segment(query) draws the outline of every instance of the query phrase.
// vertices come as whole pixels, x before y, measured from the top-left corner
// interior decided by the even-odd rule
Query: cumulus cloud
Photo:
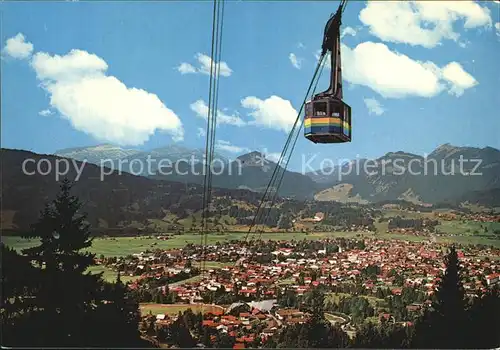
[[[220,110],[217,110],[217,124],[227,124],[237,126],[242,126],[246,124],[245,121],[240,118],[237,114],[229,115],[225,113]],[[198,100],[190,105],[191,110],[199,117],[207,120],[209,111],[208,105],[202,100]]]
[[[18,33],[17,35],[11,38],[7,39],[4,48],[4,52],[11,57],[17,59],[25,59],[29,58],[32,54],[34,48],[32,43],[26,41],[25,37],[22,33]]]
[[[40,111],[38,114],[45,117],[54,114],[50,109],[47,109]]]
[[[168,109],[156,95],[135,87],[128,87],[115,77],[106,75],[107,64],[102,58],[84,51],[75,49],[62,56],[39,52],[32,57],[31,65],[36,73],[38,79],[42,82],[41,87],[49,93],[51,107],[57,110],[63,118],[67,119],[75,129],[88,133],[97,139],[122,145],[137,145],[145,143],[155,131],[164,131],[170,134],[176,142],[183,139],[183,129],[180,119],[172,110]]]
[[[378,116],[383,114],[385,110],[382,106],[379,101],[373,98],[366,98],[365,97],[364,102],[369,112],[369,114],[373,114],[378,115]]]
[[[500,38],[500,22],[496,22],[498,23],[495,23],[495,27],[497,36],[499,36]]]
[[[197,136],[198,138],[205,137],[206,135],[205,129],[204,128],[200,128],[200,126],[197,130]]]
[[[478,84],[477,80],[471,75],[465,71],[459,63],[455,62],[451,62],[443,68],[441,72],[443,77],[450,85],[449,89],[449,93],[458,97],[462,95],[466,89],[472,88]]]
[[[301,69],[302,62],[303,60],[302,58],[298,58],[294,53],[290,53],[289,55],[289,59],[293,66],[298,69]]]
[[[221,140],[217,140],[215,146],[216,149],[232,153],[238,153],[249,152],[249,149],[245,147],[242,147],[231,144],[229,141]]]
[[[260,99],[254,96],[250,96],[243,99],[241,103],[243,107],[252,110],[249,114],[254,120],[248,124],[262,126],[273,129],[281,130],[286,132],[290,131],[297,117],[297,112],[289,101],[274,95],[264,100]]]
[[[430,97],[435,95],[441,91],[442,87],[436,74],[434,67],[427,63],[423,63],[413,60],[407,56],[393,52],[386,45],[379,43],[366,42],[359,44],[356,48],[352,49],[342,44],[343,78],[353,84],[363,85],[368,87],[385,97],[404,97],[409,95],[413,95],[425,97]]]
[[[364,25],[368,26],[372,34],[384,41],[414,45],[418,45],[428,48],[435,47],[445,39],[457,41],[461,37],[452,27],[459,21],[464,21],[463,28],[468,29],[491,26],[492,21],[489,8],[472,1],[368,1],[366,7],[359,13],[359,18]]]
[[[197,68],[192,65],[192,64],[184,62],[179,65],[176,69],[182,74],[191,74],[200,73],[210,75],[212,63],[213,61],[210,56],[201,53],[197,53],[194,58],[198,61],[199,67]],[[215,63],[212,68],[212,75],[215,75],[217,68],[217,74],[224,77],[229,77],[233,73],[232,69],[228,66],[226,62],[222,61],[221,62]]]
[[[342,43],[343,78],[351,84],[366,86],[386,98],[400,98],[409,96],[432,97],[447,89],[456,92],[462,92],[476,84],[475,79],[463,70],[459,63],[452,62],[442,69],[432,62],[422,62],[414,60],[407,56],[390,50],[384,43],[363,42],[352,49]]]
[[[356,30],[351,27],[347,26],[349,27],[344,28],[341,33],[341,38],[342,38],[347,35],[354,36],[356,36],[357,32]]]
[[[178,68],[178,70],[181,74],[185,74],[196,73],[197,71],[195,67],[188,63],[181,63]]]

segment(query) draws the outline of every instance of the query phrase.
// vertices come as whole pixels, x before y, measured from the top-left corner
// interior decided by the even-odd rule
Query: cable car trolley
[[[315,143],[338,143],[351,142],[351,107],[343,101],[341,62],[340,32],[341,18],[342,12],[346,1],[344,0],[339,7],[336,13],[331,16],[325,27],[324,36],[320,61],[321,61],[327,52],[330,52],[331,67],[330,76],[330,87],[325,91],[314,95],[310,101],[306,102],[305,109],[304,132],[306,138]]]

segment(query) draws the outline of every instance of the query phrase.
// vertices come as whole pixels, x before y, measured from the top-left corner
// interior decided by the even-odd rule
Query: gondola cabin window
[[[317,102],[313,104],[314,112],[314,116],[322,117],[327,116],[327,103],[325,102]]]
[[[342,105],[340,104],[336,101],[330,101],[330,117],[339,118],[341,117],[341,113]]]
[[[344,126],[343,131],[346,136],[350,137],[351,133],[351,110],[350,106],[346,105],[344,109]]]
[[[307,117],[311,117],[312,115],[312,103],[310,102],[305,105],[305,114]]]

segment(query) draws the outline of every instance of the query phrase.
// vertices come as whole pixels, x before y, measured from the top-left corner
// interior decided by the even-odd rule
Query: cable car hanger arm
[[[325,25],[321,56],[325,55],[328,51],[332,51],[332,41],[337,35],[340,29],[341,23],[342,7],[342,3],[338,8],[336,13],[332,13],[326,25]]]
[[[331,96],[340,100],[343,98],[342,87],[341,61],[340,46],[340,27],[342,23],[342,14],[346,6],[347,0],[343,0],[340,4],[335,14],[332,14],[325,27],[323,40],[321,58],[328,52],[330,52],[331,69],[330,76],[330,85],[328,89],[317,95],[322,97]]]

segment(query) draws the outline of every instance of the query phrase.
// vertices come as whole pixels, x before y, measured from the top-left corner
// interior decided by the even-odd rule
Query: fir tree
[[[24,256],[18,257],[11,252],[6,252],[11,261],[18,260],[18,272],[25,273],[24,277],[12,278],[12,273],[7,274],[3,289],[9,293],[22,296],[23,300],[30,303],[30,308],[12,322],[8,345],[18,346],[57,347],[106,346],[133,346],[141,343],[138,331],[138,304],[129,298],[125,287],[118,278],[115,284],[103,282],[101,274],[92,274],[86,270],[94,264],[94,255],[86,251],[92,244],[89,227],[86,221],[86,216],[79,213],[82,205],[76,197],[70,194],[71,184],[68,180],[64,180],[57,198],[45,207],[38,221],[24,237],[39,239],[40,245],[23,250]]]
[[[460,277],[460,269],[458,255],[453,245],[445,259],[446,270],[438,284],[434,302],[431,309],[426,312],[421,320],[417,323],[413,345],[417,347],[444,348],[463,348],[467,342],[467,336],[464,292]]]
[[[85,339],[90,338],[88,333],[89,327],[83,326],[87,315],[96,305],[95,294],[101,288],[100,275],[93,275],[84,273],[93,263],[94,254],[80,251],[91,246],[91,241],[89,227],[85,222],[85,216],[77,214],[81,208],[81,204],[78,199],[70,194],[71,184],[68,180],[63,180],[61,190],[56,199],[51,203],[46,205],[39,220],[32,226],[32,230],[22,237],[27,238],[36,238],[40,239],[40,245],[23,250],[26,258],[39,268],[34,281],[37,285],[35,294],[36,310],[29,315],[32,321],[30,326],[37,324],[36,331],[32,331],[30,338],[22,340],[35,342],[27,345],[50,346],[70,346],[74,344],[84,344]]]
[[[468,329],[470,334],[468,338],[469,342],[466,347],[473,348],[500,348],[500,333],[498,330],[498,326],[500,323],[500,290],[498,286],[494,286],[484,294],[474,300],[468,312],[468,321],[469,325]]]

